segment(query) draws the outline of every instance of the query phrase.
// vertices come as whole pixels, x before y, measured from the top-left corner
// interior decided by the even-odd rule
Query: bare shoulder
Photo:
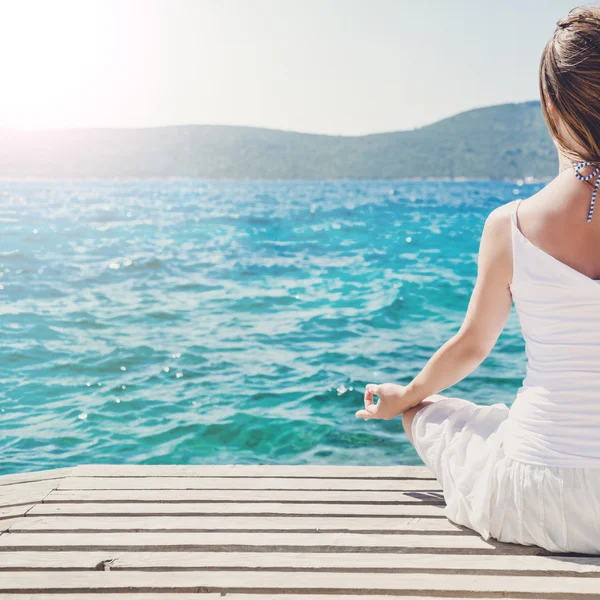
[[[498,207],[491,211],[486,219],[482,236],[482,242],[484,237],[489,238],[493,238],[499,242],[503,240],[505,241],[510,240],[511,216],[516,207],[516,203],[520,200],[514,200]]]
[[[478,262],[480,277],[486,281],[492,280],[503,285],[508,285],[512,278],[512,248],[511,213],[515,210],[518,199],[493,209],[486,219],[481,238]]]

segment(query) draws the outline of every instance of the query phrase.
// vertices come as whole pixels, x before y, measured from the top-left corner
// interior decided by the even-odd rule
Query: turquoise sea
[[[409,382],[441,344],[459,329],[475,280],[478,245],[485,218],[494,207],[539,190],[542,184],[520,185],[508,182],[379,181],[315,182],[211,182],[196,180],[0,182],[0,474],[86,463],[155,463],[422,464],[404,434],[400,420],[364,422],[355,418],[366,382]],[[504,402],[510,405],[525,373],[524,346],[514,308],[506,329],[490,357],[466,380],[444,392],[486,404]]]

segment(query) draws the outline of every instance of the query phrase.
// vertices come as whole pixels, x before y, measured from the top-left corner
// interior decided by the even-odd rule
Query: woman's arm
[[[357,412],[356,416],[364,418],[392,418],[417,405],[426,398],[456,384],[476,369],[490,353],[503,329],[511,310],[512,298],[509,286],[512,279],[512,251],[510,211],[514,209],[514,203],[509,203],[492,211],[485,222],[480,243],[477,280],[470,299],[465,319],[458,332],[437,351],[412,381],[405,387],[387,384],[376,386],[368,386],[365,395],[365,409]],[[373,394],[379,395],[379,402],[373,405]]]

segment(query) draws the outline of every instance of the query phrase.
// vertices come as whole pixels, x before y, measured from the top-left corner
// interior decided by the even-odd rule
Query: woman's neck
[[[559,172],[559,173],[566,169],[567,168],[572,166],[572,160],[566,157],[566,156],[559,152],[558,156],[559,160],[558,168]]]

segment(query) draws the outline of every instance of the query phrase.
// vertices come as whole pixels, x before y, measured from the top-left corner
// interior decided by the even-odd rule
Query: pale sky
[[[27,128],[84,127],[140,127],[181,124],[238,124],[308,132],[351,135],[414,128],[473,107],[538,99],[537,72],[541,50],[554,29],[555,22],[578,2],[559,0],[15,0],[0,0],[0,127]]]

